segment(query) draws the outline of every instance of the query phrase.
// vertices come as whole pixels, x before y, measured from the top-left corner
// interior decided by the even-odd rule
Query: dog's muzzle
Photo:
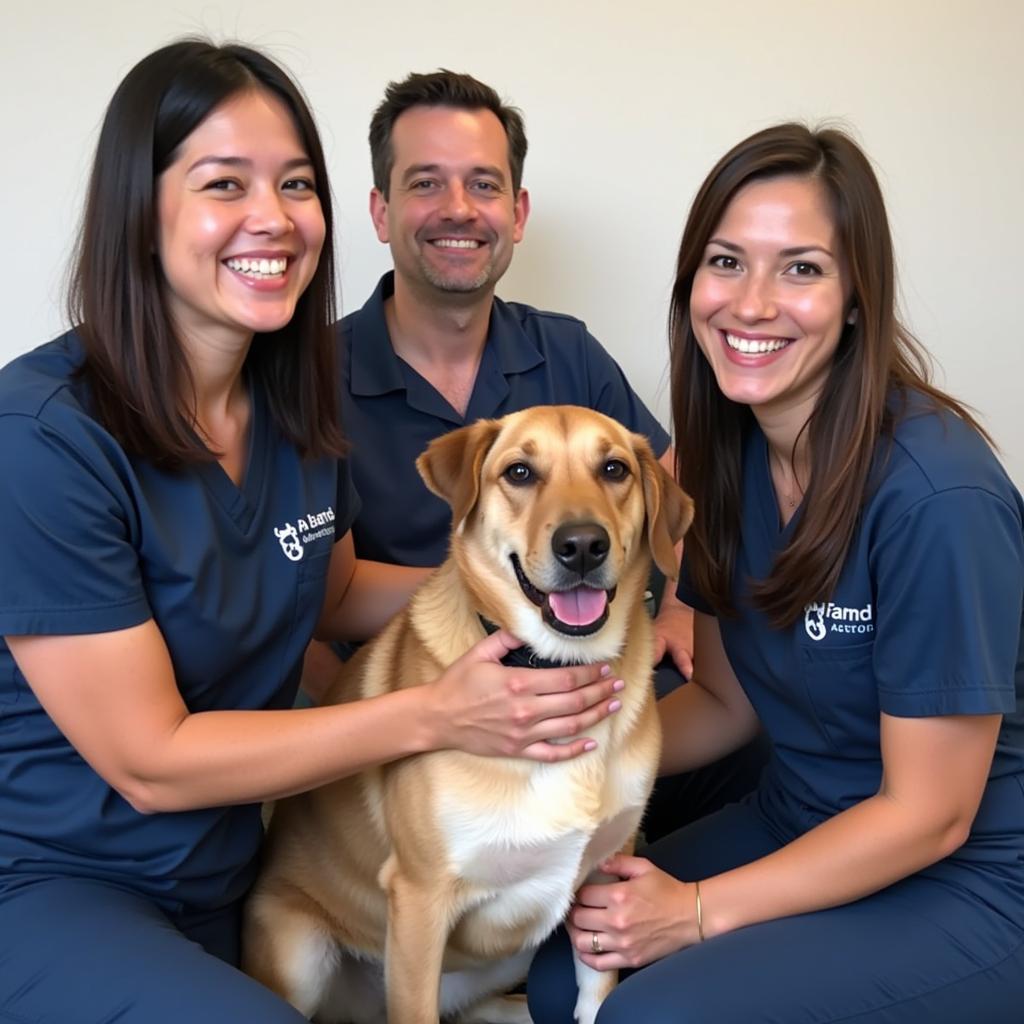
[[[599,527],[601,535],[576,529],[568,535],[561,526],[552,537],[552,548],[557,559],[566,570],[567,585],[547,592],[540,590],[526,575],[516,554],[510,556],[516,577],[525,596],[541,610],[542,619],[550,628],[564,635],[579,637],[592,635],[601,629],[607,620],[609,606],[615,595],[615,587],[607,589],[589,586],[584,579],[585,575],[601,568],[608,551],[607,533]],[[556,549],[556,537],[559,545]]]

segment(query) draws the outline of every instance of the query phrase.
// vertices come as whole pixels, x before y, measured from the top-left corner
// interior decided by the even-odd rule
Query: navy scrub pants
[[[103,883],[71,878],[34,880],[13,886],[8,879],[0,900],[0,1023],[5,1024],[110,1024],[303,1024],[306,1019],[281,999],[231,966],[238,961],[239,912],[237,906],[205,918],[174,924],[149,899]]]
[[[841,907],[744,928],[688,948],[625,976],[599,1010],[598,1024],[968,1024],[1019,1024],[1024,1018],[1024,916],[1021,912],[1021,863],[1009,867],[1002,883],[995,868],[988,900],[971,893],[948,872],[922,873],[862,900]],[[643,854],[678,878],[705,878],[770,853],[783,844],[751,803],[731,806],[652,845]],[[539,951],[528,978],[529,1007],[535,1024],[572,1024],[576,990],[568,940],[561,928]]]

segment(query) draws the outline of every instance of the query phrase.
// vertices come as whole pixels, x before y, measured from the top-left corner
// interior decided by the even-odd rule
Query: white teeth
[[[763,354],[778,351],[790,344],[790,340],[782,339],[774,339],[770,340],[762,339],[757,340],[742,338],[732,334],[725,333],[726,341],[730,348],[745,354]]]
[[[261,280],[270,277],[280,276],[286,271],[288,262],[287,258],[262,259],[236,258],[231,258],[225,261],[228,268],[257,280]]]
[[[465,249],[473,249],[478,248],[480,244],[478,241],[470,239],[436,239],[432,244],[438,247],[456,248]]]

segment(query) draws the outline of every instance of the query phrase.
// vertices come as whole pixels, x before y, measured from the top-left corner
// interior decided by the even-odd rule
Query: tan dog
[[[594,411],[562,406],[536,408],[457,430],[434,441],[417,462],[427,486],[452,505],[454,527],[449,557],[377,639],[360,651],[328,694],[328,702],[355,700],[430,681],[485,635],[481,618],[514,632],[541,658],[566,663],[608,662],[625,683],[621,710],[587,732],[599,742],[596,750],[558,764],[475,756],[450,749],[408,758],[279,802],[271,820],[265,866],[248,905],[244,936],[244,969],[317,1020],[358,1024],[435,1024],[441,1014],[466,1021],[529,1022],[523,997],[497,997],[523,977],[536,946],[563,920],[577,888],[604,858],[630,845],[655,776],[660,736],[651,687],[652,627],[642,601],[652,558],[667,576],[676,576],[675,546],[692,518],[692,504],[655,459],[646,440]],[[590,1024],[615,981],[614,972],[597,972],[577,961],[579,1024]]]

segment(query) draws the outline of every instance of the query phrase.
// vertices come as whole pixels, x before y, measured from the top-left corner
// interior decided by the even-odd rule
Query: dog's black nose
[[[597,524],[586,522],[564,523],[553,532],[551,544],[553,553],[559,562],[582,578],[590,571],[600,566],[606,559],[610,546],[610,541],[607,531]]]

